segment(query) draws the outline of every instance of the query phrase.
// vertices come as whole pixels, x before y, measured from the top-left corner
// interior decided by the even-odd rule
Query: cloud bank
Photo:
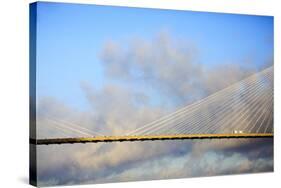
[[[212,66],[200,61],[200,52],[194,45],[182,40],[177,40],[167,33],[161,32],[155,38],[149,39],[135,38],[124,44],[113,41],[106,41],[99,55],[106,79],[100,89],[86,82],[81,82],[81,88],[92,109],[85,111],[80,111],[51,97],[41,97],[37,105],[37,134],[39,138],[58,137],[75,133],[63,133],[52,126],[54,122],[46,120],[45,115],[55,117],[105,135],[120,135],[132,130],[190,103],[204,97],[244,78],[257,71],[257,67],[250,63],[226,63],[222,62]],[[246,139],[234,140],[230,139],[222,141],[155,141],[124,143],[105,143],[49,146],[38,146],[38,173],[39,185],[50,185],[96,183],[107,182],[189,177],[228,174],[273,171],[273,139],[256,139],[252,140]]]

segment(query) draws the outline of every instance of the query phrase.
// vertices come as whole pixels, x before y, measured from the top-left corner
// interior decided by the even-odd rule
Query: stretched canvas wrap
[[[273,16],[265,16],[155,9],[44,2],[30,3],[30,184],[37,186],[48,186],[149,180],[247,173],[272,172],[274,168],[273,159]]]

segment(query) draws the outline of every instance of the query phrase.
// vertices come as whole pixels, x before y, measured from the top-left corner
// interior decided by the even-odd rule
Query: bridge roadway
[[[220,139],[241,138],[273,138],[273,133],[231,133],[227,134],[188,134],[166,135],[155,135],[133,136],[100,136],[92,137],[62,138],[40,139],[34,139],[30,138],[30,144],[40,145],[61,144],[87,143],[108,142],[113,142],[134,141],[143,141],[164,140],[174,140],[195,139]]]

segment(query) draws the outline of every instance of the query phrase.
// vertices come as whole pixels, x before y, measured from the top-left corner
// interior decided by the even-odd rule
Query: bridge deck
[[[171,140],[192,139],[217,139],[238,138],[256,138],[273,137],[273,133],[233,133],[229,134],[194,134],[162,135],[155,135],[133,136],[102,136],[92,137],[70,138],[63,138],[41,139],[30,139],[30,144],[42,145],[57,144],[64,144],[83,143],[87,143],[91,142],[95,143],[100,142],[114,142],[133,141],[166,140]]]

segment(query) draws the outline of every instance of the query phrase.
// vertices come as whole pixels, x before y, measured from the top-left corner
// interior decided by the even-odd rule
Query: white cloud
[[[256,70],[248,65],[244,67],[232,64],[210,68],[201,64],[198,51],[195,47],[184,41],[178,41],[174,39],[168,33],[161,33],[151,41],[140,39],[134,39],[130,44],[121,44],[111,41],[105,43],[101,56],[106,75],[116,81],[107,81],[101,89],[96,89],[93,85],[83,83],[81,87],[88,101],[92,108],[88,111],[80,112],[51,97],[41,98],[37,106],[38,115],[37,119],[38,133],[39,138],[62,135],[50,127],[51,123],[45,120],[45,115],[68,121],[88,129],[108,135],[119,135],[130,131],[164,115],[177,108],[225,87],[245,77]],[[39,183],[44,185],[81,183],[155,179],[200,176],[273,170],[273,141],[247,140],[238,141],[228,140],[214,142],[204,141],[159,141],[123,143],[104,143],[48,146],[38,146],[38,167]],[[155,100],[155,95],[164,98],[156,105],[150,101]],[[151,91],[155,92],[152,97]]]

